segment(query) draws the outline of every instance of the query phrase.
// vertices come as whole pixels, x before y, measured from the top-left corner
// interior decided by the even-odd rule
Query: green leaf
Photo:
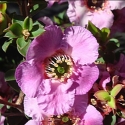
[[[16,42],[17,44],[17,49],[21,55],[25,57],[26,55],[27,50],[31,42],[31,40],[29,38],[28,41],[25,41],[23,37],[22,38],[18,38]]]
[[[23,29],[28,29],[28,31],[31,31],[33,27],[33,20],[31,18],[27,17],[26,17],[23,24]]]
[[[15,80],[15,69],[12,69],[8,70],[5,74],[5,81],[11,81]]]
[[[33,27],[30,33],[31,33],[30,38],[34,38],[45,32],[44,27],[38,22],[36,22],[34,26],[33,24]]]
[[[110,38],[112,39],[108,40],[115,43],[117,47],[120,47],[120,43],[118,39],[114,38]]]
[[[105,64],[105,59],[104,61],[103,57],[101,57],[96,60],[97,63],[101,63]]]
[[[12,43],[13,39],[12,39],[8,41],[7,42],[6,40],[2,46],[3,51],[6,52],[10,44]]]
[[[116,123],[116,115],[114,115],[113,114],[112,119],[111,125],[115,125]]]
[[[102,28],[101,30],[103,35],[106,37],[108,37],[110,33],[110,29],[106,28]]]
[[[116,106],[114,97],[110,96],[110,101],[109,99],[107,103],[111,108],[116,109]]]
[[[88,23],[88,27],[87,27],[90,32],[95,36],[98,35],[96,36],[101,36],[101,30],[94,25],[90,20]]]
[[[17,23],[21,25],[22,26],[23,26],[24,18],[23,16],[19,15],[13,15],[12,24]]]
[[[94,95],[98,100],[105,101],[110,101],[110,96],[108,92],[103,90],[98,90],[100,91],[97,91]]]
[[[7,31],[7,33],[3,36],[5,37],[12,38],[16,38],[18,37],[14,35],[11,31]]]
[[[9,29],[14,35],[18,37],[22,37],[23,36],[22,31],[23,30],[21,25],[17,23],[12,24],[9,28]]]
[[[114,87],[111,91],[110,93],[115,99],[115,97],[121,90],[123,86],[121,85],[123,84],[118,84],[115,86]]]

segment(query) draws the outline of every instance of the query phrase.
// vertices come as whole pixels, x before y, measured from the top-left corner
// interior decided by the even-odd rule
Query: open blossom
[[[75,23],[75,25],[80,25],[85,27],[88,23],[89,20],[99,28],[100,28],[100,29],[105,27],[110,28],[112,26],[113,22],[114,15],[112,15],[114,14],[110,11],[116,9],[120,9],[124,7],[125,7],[125,1],[119,0],[115,1],[111,0],[95,0],[97,1],[89,0],[90,1],[86,0],[68,0],[69,2],[69,6],[67,12],[68,18],[69,16],[70,21]]]
[[[45,33],[39,36],[33,40],[27,52],[26,61],[23,62],[17,67],[15,75],[17,83],[25,94],[26,96],[35,98],[36,96],[41,110],[49,115],[59,115],[67,112],[72,109],[74,103],[75,95],[82,95],[87,93],[92,87],[95,81],[97,80],[99,73],[97,66],[93,62],[97,59],[98,55],[98,44],[96,40],[93,36],[88,30],[84,28],[79,26],[75,26],[67,28],[63,34],[59,27],[52,25],[54,26],[49,26],[45,28]]]

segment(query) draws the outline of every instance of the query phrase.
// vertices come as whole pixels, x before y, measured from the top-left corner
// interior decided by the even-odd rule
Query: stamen
[[[49,58],[45,65],[45,74],[49,77],[56,80],[60,80],[60,82],[64,82],[66,80],[72,75],[73,69],[73,62],[70,56],[67,56],[69,55],[58,53],[60,54],[57,54]]]
[[[98,11],[104,9],[105,4],[106,6],[107,0],[85,0],[85,2],[84,0],[85,4],[87,7],[88,8],[93,11],[97,11],[96,10]]]

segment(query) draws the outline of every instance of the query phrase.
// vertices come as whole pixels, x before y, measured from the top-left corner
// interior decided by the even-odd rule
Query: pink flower
[[[125,5],[125,1],[120,0],[114,1],[111,0],[99,1],[98,0],[94,2],[86,0],[69,0],[69,7],[67,11],[67,14],[70,20],[70,21],[75,23],[75,25],[79,25],[84,26],[84,27],[88,25],[88,22],[89,20],[99,28],[101,29],[105,27],[110,28],[112,26],[113,22],[114,15],[113,14],[111,11],[111,10],[116,9],[120,9],[124,7]]]
[[[87,93],[92,87],[95,81],[97,80],[99,73],[97,66],[93,62],[97,59],[98,55],[98,44],[96,40],[90,32],[86,29],[79,26],[70,27],[66,29],[63,34],[59,27],[52,25],[54,26],[49,26],[45,28],[45,33],[39,36],[33,40],[27,52],[26,61],[22,62],[16,69],[15,77],[18,84],[24,93],[29,97],[37,97],[37,99],[40,109],[50,115],[59,115],[69,111],[72,107],[74,103],[75,95],[82,95]]]

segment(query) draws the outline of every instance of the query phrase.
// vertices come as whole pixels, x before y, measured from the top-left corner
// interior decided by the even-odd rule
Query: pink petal
[[[84,120],[85,120],[84,125],[103,125],[103,121],[102,123],[103,119],[103,118],[99,111],[95,109],[97,108],[93,107],[95,106],[89,105],[86,110],[86,115],[85,113]]]
[[[33,58],[35,58],[39,60],[39,61],[43,61],[46,57],[52,56],[56,51],[57,50],[59,49],[61,43],[62,37],[62,33],[60,28],[56,26],[52,25],[48,26],[44,29],[47,30],[42,34],[33,40],[32,43],[31,43],[27,53],[26,59],[29,60]]]
[[[22,91],[28,96],[30,97],[34,97],[39,86],[42,81],[42,75],[43,75],[39,68],[37,67],[33,60],[29,60],[31,61],[24,62],[19,65],[16,69],[15,75],[16,79],[17,82]]]
[[[111,10],[118,9],[123,9],[121,8],[125,7],[125,1],[123,0],[118,0],[114,1],[112,0],[107,1],[109,2],[109,8],[110,6]]]
[[[72,89],[76,88],[76,95],[82,95],[87,93],[92,87],[94,83],[98,78],[99,74],[99,72],[98,68],[94,65],[87,65],[85,66],[80,66],[76,67],[76,74],[74,71],[74,73],[71,79],[72,79],[74,83],[73,84],[71,88],[70,87],[69,91]]]
[[[4,116],[0,116],[0,125],[4,125],[5,116],[4,118]]]
[[[80,64],[84,65],[85,64],[92,63],[97,59],[98,55],[98,48],[99,46],[95,38],[88,30],[82,27],[78,26],[72,26],[74,27],[67,28],[65,32],[63,33],[65,33],[64,42],[66,42],[71,46],[68,53],[69,53],[75,62],[77,62],[77,60]]]
[[[42,122],[39,122],[34,120],[30,120],[24,125],[43,125]]]
[[[94,25],[95,23],[95,26],[101,29],[107,27],[105,28],[109,28],[113,25],[114,17],[113,13],[108,9],[105,9],[105,10],[93,13],[93,15],[92,20],[90,20]]]
[[[53,24],[52,20],[48,17],[45,16],[38,19],[38,20],[42,22],[47,26],[49,25],[53,25]]]
[[[80,116],[86,112],[86,110],[88,102],[88,95],[86,94],[84,95],[77,95],[76,94],[75,99],[73,107],[73,112],[75,113],[72,113],[76,116]]]
[[[38,97],[38,101],[40,109],[41,110],[42,110],[48,114],[51,115],[60,115],[65,113],[69,111],[73,105],[74,101],[74,95],[75,91],[66,92],[62,91],[61,85],[60,84],[56,90],[54,88],[54,90],[52,89],[51,93],[47,95],[39,95]]]
[[[30,98],[25,96],[24,101],[24,111],[26,115],[37,121],[40,121],[44,119],[45,117],[44,113],[45,114],[42,110],[40,110],[37,100],[37,98]]]

